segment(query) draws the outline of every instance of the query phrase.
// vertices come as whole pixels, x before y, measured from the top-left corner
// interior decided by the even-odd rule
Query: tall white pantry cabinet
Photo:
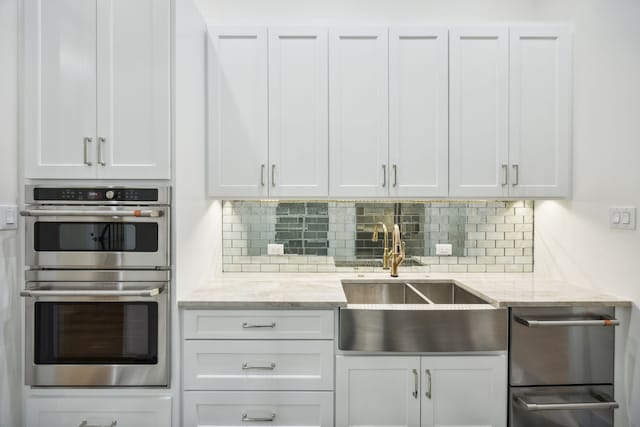
[[[24,99],[22,124],[24,143],[25,177],[43,179],[170,179],[171,103],[170,93],[171,43],[171,0],[25,0],[24,5],[24,35],[23,39],[24,65]]]

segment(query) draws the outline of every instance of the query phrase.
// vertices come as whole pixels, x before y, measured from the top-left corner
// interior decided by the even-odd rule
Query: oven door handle
[[[163,210],[153,210],[149,209],[137,210],[68,210],[52,210],[28,209],[20,211],[20,216],[31,216],[35,217],[46,216],[78,216],[101,217],[160,217],[164,215]]]
[[[19,293],[23,297],[102,297],[153,297],[162,292],[161,288],[157,287],[143,290],[120,290],[116,291],[102,290],[55,290],[51,291],[39,290],[24,290]]]
[[[519,396],[516,400],[518,404],[528,411],[540,411],[563,410],[585,410],[608,409],[615,409],[619,407],[618,403],[614,401],[585,402],[567,403],[555,403],[539,404],[527,402],[526,400]]]
[[[617,319],[604,316],[600,319],[595,319],[575,320],[571,319],[563,320],[541,320],[528,318],[519,316],[514,316],[515,320],[522,325],[529,327],[557,327],[580,326],[617,326],[621,323]]]

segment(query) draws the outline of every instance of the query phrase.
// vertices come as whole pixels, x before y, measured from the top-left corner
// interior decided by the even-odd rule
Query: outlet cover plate
[[[612,228],[617,229],[636,230],[636,207],[611,207],[609,210],[609,227]]]
[[[282,244],[268,244],[267,251],[268,249],[268,255],[284,255],[284,245]]]
[[[448,256],[452,255],[452,244],[436,244],[436,255],[441,256]]]

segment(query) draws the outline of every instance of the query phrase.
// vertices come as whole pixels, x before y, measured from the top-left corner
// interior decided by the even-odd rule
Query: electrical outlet
[[[441,256],[445,256],[452,255],[452,244],[436,244],[436,255]]]
[[[13,230],[17,229],[18,222],[17,207],[16,205],[0,205],[0,230]]]
[[[284,255],[284,245],[282,244],[268,244],[267,251],[268,249],[268,255]]]
[[[636,207],[613,207],[609,209],[609,224],[610,228],[620,229],[635,230],[636,226]]]

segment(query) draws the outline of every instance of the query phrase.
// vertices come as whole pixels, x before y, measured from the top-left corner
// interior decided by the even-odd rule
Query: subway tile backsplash
[[[522,201],[433,201],[427,202],[279,201],[225,201],[223,207],[223,270],[229,272],[327,272],[382,271],[382,259],[384,238],[381,225],[377,241],[372,241],[373,230],[376,223],[383,223],[389,228],[389,247],[393,223],[399,224],[406,247],[406,259],[400,270],[419,272],[533,272],[533,201]],[[453,250],[452,256],[435,256],[436,243],[451,243]],[[269,243],[284,244],[285,256],[269,256],[266,249]]]

